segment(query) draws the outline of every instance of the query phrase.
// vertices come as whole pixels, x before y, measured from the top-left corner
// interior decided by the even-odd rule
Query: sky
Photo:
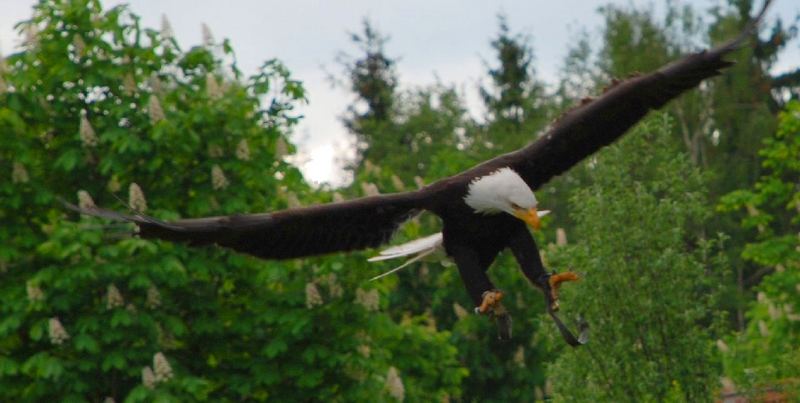
[[[367,17],[380,32],[391,37],[385,48],[388,56],[399,59],[397,66],[402,89],[438,82],[455,83],[463,94],[472,113],[480,113],[477,87],[488,63],[493,57],[489,42],[498,33],[497,14],[504,14],[512,31],[529,37],[534,50],[536,72],[547,82],[554,83],[571,42],[584,30],[593,38],[599,37],[602,19],[596,9],[605,4],[631,5],[663,11],[663,2],[652,0],[576,0],[562,1],[540,0],[337,0],[227,0],[106,0],[102,3],[107,7],[125,3],[136,14],[142,17],[143,25],[155,28],[161,27],[162,15],[166,15],[183,49],[202,43],[201,24],[207,24],[216,39],[229,38],[234,48],[240,68],[247,75],[254,73],[265,60],[277,58],[287,65],[295,78],[303,81],[310,101],[299,110],[305,117],[291,137],[299,149],[299,155],[294,160],[311,183],[341,185],[347,178],[337,160],[352,154],[352,143],[339,119],[354,98],[344,90],[331,85],[330,76],[341,76],[342,69],[335,61],[338,53],[356,54],[347,33],[358,32]],[[29,17],[35,0],[0,0],[0,53],[13,53],[20,40],[13,28],[16,23]],[[768,22],[780,17],[788,24],[800,13],[800,2],[793,0],[776,0],[767,16]],[[796,39],[781,56],[773,72],[789,71],[800,66],[800,47]],[[726,2],[722,0],[672,0],[679,4],[691,4],[701,11]]]

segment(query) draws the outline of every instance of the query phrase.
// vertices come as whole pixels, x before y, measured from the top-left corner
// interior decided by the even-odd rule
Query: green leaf
[[[35,341],[41,340],[46,331],[48,324],[47,320],[39,320],[32,325],[30,329],[29,334],[30,338]]]
[[[21,322],[20,316],[15,315],[4,318],[0,323],[0,336],[4,336],[15,332],[20,328]]]
[[[273,339],[262,349],[262,353],[269,358],[273,358],[278,355],[286,351],[287,351],[288,347],[287,343],[281,339]]]
[[[73,170],[78,164],[82,157],[80,149],[71,149],[62,153],[55,161],[54,165],[56,168],[60,168],[64,171],[69,172]]]
[[[14,360],[8,357],[0,356],[0,376],[12,376],[17,374],[19,370],[19,364]]]
[[[30,376],[34,376],[39,378],[55,380],[61,377],[64,372],[64,368],[59,359],[52,356],[45,352],[40,352],[29,358],[22,366],[22,372]]]
[[[112,369],[124,370],[126,366],[126,361],[125,357],[123,353],[118,351],[110,351],[104,358],[101,365],[101,369],[105,372],[107,372]]]
[[[116,308],[113,313],[110,321],[110,325],[112,328],[123,327],[127,327],[133,323],[133,316],[128,310],[121,308]]]
[[[74,337],[73,342],[74,347],[78,351],[84,351],[90,353],[98,353],[100,350],[98,343],[89,335],[84,333],[80,333]]]

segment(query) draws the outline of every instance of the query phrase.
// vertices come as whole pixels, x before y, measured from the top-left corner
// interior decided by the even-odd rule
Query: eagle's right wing
[[[237,215],[184,219],[166,222],[141,214],[124,214],[96,207],[82,208],[68,204],[69,208],[84,214],[134,223],[138,228],[138,235],[143,238],[164,240],[199,245],[215,244],[266,259],[284,259],[376,247],[388,241],[399,226],[420,211],[421,200],[426,196],[423,191],[365,197],[343,202],[283,210],[272,213]]]

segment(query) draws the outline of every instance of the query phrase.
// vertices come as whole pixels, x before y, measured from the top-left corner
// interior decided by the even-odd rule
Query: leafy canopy
[[[55,198],[63,197],[84,205],[119,206],[115,193],[127,194],[130,205],[162,219],[278,210],[294,204],[328,202],[332,195],[311,192],[298,170],[285,162],[283,156],[292,150],[286,135],[298,118],[292,110],[305,97],[302,85],[276,60],[267,61],[256,74],[245,79],[236,68],[235,56],[226,40],[182,50],[166,29],[160,32],[140,26],[138,17],[121,6],[104,11],[98,0],[40,1],[32,18],[18,26],[31,35],[23,50],[5,59],[0,96],[0,167],[11,178],[0,182],[0,396],[0,400],[136,401],[334,400],[339,401],[443,399],[460,395],[458,386],[465,373],[445,332],[439,332],[413,316],[401,323],[382,312],[392,285],[364,285],[367,269],[362,255],[269,263],[215,248],[197,248],[133,238],[111,239],[106,221],[67,215]]]
[[[557,249],[547,257],[555,265],[586,273],[584,281],[563,290],[566,312],[561,313],[566,317],[584,315],[591,325],[590,345],[562,352],[548,370],[556,401],[662,401],[675,398],[679,401],[712,401],[718,370],[714,365],[708,323],[714,310],[714,302],[721,266],[709,253],[711,243],[696,234],[695,230],[709,214],[704,191],[706,179],[680,154],[670,148],[671,122],[664,114],[650,117],[618,144],[610,147],[592,160],[588,171],[591,184],[576,192],[570,202],[576,219],[575,244]]]

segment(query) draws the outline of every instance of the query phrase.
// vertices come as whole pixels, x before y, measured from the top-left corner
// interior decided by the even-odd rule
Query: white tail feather
[[[371,262],[386,260],[418,253],[431,249],[435,249],[441,246],[443,240],[442,233],[440,232],[435,234],[399,245],[391,247],[379,252],[379,255],[368,259]]]
[[[387,260],[417,254],[399,266],[387,272],[381,274],[370,279],[370,281],[373,281],[393,273],[439,250],[443,244],[443,238],[441,232],[432,235],[389,248],[380,252],[378,256],[373,257],[367,260],[373,262]]]

